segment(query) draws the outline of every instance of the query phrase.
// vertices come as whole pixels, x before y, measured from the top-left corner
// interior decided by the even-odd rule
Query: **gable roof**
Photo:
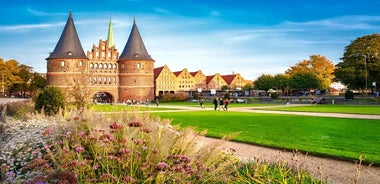
[[[164,69],[165,65],[164,66],[156,68],[154,68],[154,79],[158,79],[157,78],[162,71]]]
[[[135,19],[133,23],[132,29],[127,42],[122,53],[119,58],[119,60],[149,60],[153,61],[153,60],[147,51],[144,44],[137,27]]]
[[[229,86],[235,78],[236,76],[236,74],[232,74],[234,75],[225,75],[221,76],[225,81]]]
[[[72,12],[70,10],[69,16],[63,31],[59,40],[54,50],[47,59],[61,58],[80,59],[87,59],[79,39],[74,23],[72,16]]]
[[[110,48],[115,47],[114,35],[113,34],[112,20],[110,18],[109,25],[107,39],[108,43],[108,47]]]

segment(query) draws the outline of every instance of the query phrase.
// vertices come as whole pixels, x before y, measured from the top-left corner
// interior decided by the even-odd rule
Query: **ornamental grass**
[[[201,142],[203,135],[195,132],[190,128],[179,129],[170,125],[168,120],[152,119],[147,114],[131,113],[123,113],[111,116],[99,115],[88,112],[77,113],[72,111],[63,118],[56,117],[43,120],[31,120],[26,122],[16,121],[13,128],[29,130],[22,135],[16,135],[17,131],[7,128],[7,139],[22,140],[19,144],[9,140],[9,145],[18,148],[7,148],[12,152],[7,152],[1,159],[3,177],[10,183],[229,183],[234,180],[231,174],[235,170],[238,159],[229,152],[218,148],[223,140],[217,141],[206,145]]]

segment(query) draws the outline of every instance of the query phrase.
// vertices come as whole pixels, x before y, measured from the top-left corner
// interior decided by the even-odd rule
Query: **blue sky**
[[[379,33],[380,29],[380,1],[372,0],[295,0],[291,1],[269,0],[172,0],[101,0],[97,1],[89,0],[35,1],[29,0],[2,1],[0,16],[0,58],[6,60],[15,59],[21,63],[32,67],[35,71],[46,72],[46,58],[53,50],[58,41],[68,17],[69,11],[72,10],[75,25],[85,52],[91,49],[93,44],[97,44],[100,38],[106,39],[109,20],[112,16],[114,35],[117,49],[121,52],[126,44],[132,25],[134,16],[147,49],[149,53],[155,61],[155,68],[167,64],[173,72],[186,68],[190,71],[202,70],[206,75],[239,73],[246,79],[254,80],[262,74],[273,74],[282,73],[291,66],[304,59],[309,59],[310,55],[321,54],[336,64],[343,55],[344,48],[357,38],[368,34]]]

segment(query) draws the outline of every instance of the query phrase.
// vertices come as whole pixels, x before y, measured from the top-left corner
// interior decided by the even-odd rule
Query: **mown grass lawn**
[[[194,112],[173,112],[151,113],[166,119],[172,119],[172,124],[179,124],[183,127],[196,127],[200,131],[207,129],[207,136],[216,137],[221,137],[224,135],[239,132],[241,133],[233,140],[248,143],[280,148],[303,151],[314,154],[336,157],[351,160],[357,160],[361,153],[368,158],[364,161],[380,164],[380,120],[349,119],[339,118],[319,117],[288,115],[263,114],[236,112],[214,111],[196,111]]]
[[[335,113],[339,113],[360,114],[369,114],[380,115],[380,106],[378,105],[333,105],[321,104],[323,105],[317,104],[319,105],[315,105],[295,106],[276,106],[268,108],[266,108],[266,110],[270,110],[289,111],[293,111],[312,112],[320,112]]]

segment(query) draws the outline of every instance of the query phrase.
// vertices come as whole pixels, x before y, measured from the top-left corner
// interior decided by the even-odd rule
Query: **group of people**
[[[214,98],[213,102],[214,106],[214,110],[218,110],[216,109],[220,110],[223,109],[225,111],[229,110],[228,109],[229,100],[228,99],[224,99],[224,100],[221,98],[217,98],[219,97],[215,98]]]

